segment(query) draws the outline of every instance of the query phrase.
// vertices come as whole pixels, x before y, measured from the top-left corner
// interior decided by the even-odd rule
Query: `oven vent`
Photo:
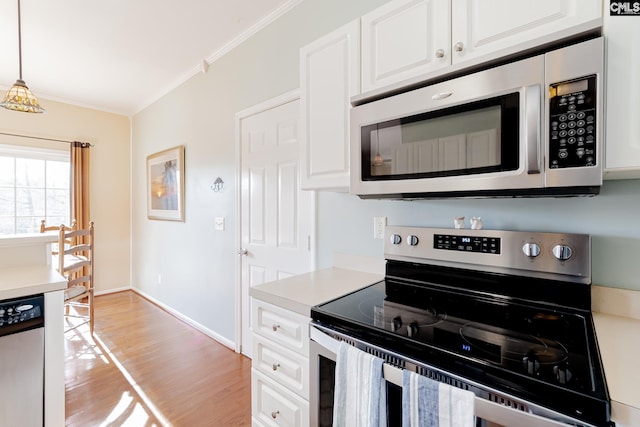
[[[356,341],[352,340],[340,335],[333,335],[333,337],[339,341],[343,341],[348,344],[354,347],[358,347]]]
[[[416,373],[417,373],[433,380],[453,386],[460,389],[469,390],[469,385],[462,381],[457,380],[446,375],[442,373],[435,371],[429,369],[421,366],[416,366]]]
[[[527,406],[523,404],[502,396],[498,394],[492,393],[488,393],[488,400],[499,404],[505,406],[521,411],[529,413],[531,412]]]
[[[382,359],[387,363],[401,369],[405,369],[405,361],[398,357],[389,354],[385,352],[374,349],[375,348],[366,347],[365,349],[367,353]]]

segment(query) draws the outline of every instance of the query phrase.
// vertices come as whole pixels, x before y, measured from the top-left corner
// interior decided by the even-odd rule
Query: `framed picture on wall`
[[[147,156],[147,210],[149,219],[180,221],[184,221],[184,146],[178,146]]]

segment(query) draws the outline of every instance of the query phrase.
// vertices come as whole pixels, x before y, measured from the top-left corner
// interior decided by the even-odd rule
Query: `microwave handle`
[[[525,88],[524,92],[525,102],[525,121],[526,143],[526,165],[528,174],[540,174],[540,149],[541,145],[540,140],[540,123],[542,103],[541,98],[541,89],[540,85],[533,85]]]

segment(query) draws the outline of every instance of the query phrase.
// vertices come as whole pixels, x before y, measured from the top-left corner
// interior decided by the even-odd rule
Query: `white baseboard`
[[[170,314],[191,326],[225,346],[236,352],[235,344],[234,342],[209,329],[190,318],[170,307],[141,290],[134,287],[131,287],[130,289],[161,308]]]
[[[96,296],[104,295],[125,291],[132,290],[131,286],[127,286],[123,287],[117,288],[101,291],[97,291],[93,294]]]

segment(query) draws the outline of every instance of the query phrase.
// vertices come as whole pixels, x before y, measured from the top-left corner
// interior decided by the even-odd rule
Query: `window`
[[[69,149],[56,149],[26,146],[0,144],[0,234],[14,234],[39,232],[40,222],[44,218],[48,225],[70,224],[70,172]]]

